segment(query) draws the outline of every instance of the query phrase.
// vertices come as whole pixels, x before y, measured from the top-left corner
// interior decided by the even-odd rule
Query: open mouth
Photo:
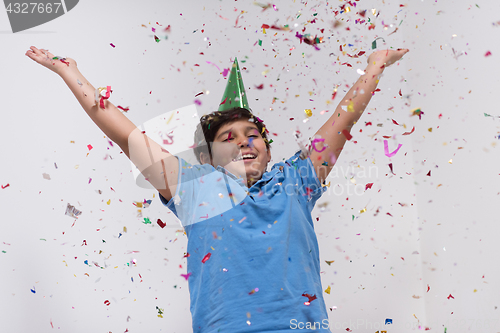
[[[235,162],[243,160],[252,160],[256,158],[257,156],[253,154],[244,154],[246,155],[239,156],[231,161]]]

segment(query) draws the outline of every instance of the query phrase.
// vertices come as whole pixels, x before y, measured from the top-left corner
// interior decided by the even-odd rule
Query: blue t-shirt
[[[299,151],[288,160],[274,164],[271,170],[263,174],[262,178],[248,189],[244,182],[220,166],[216,168],[209,164],[192,165],[179,158],[179,177],[175,196],[168,202],[160,195],[161,202],[174,212],[181,222],[188,237],[187,256],[187,267],[193,328],[193,333],[238,332],[296,332],[297,328],[315,327],[315,330],[298,329],[302,332],[330,332],[320,276],[319,249],[311,215],[315,203],[326,189],[318,179],[310,158],[301,160]]]

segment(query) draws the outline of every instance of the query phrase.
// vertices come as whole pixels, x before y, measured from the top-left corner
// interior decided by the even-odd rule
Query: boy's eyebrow
[[[218,139],[224,135],[232,131],[232,129],[229,129],[219,134],[216,139]],[[258,131],[258,129],[254,127],[251,126],[247,126],[245,129],[245,131],[255,130]]]

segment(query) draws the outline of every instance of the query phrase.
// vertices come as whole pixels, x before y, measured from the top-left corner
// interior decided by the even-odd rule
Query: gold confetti
[[[311,117],[312,115],[312,110],[310,109],[306,109],[304,110],[305,112],[307,117]]]
[[[328,286],[325,291],[325,293],[330,294],[331,288],[332,287]]]

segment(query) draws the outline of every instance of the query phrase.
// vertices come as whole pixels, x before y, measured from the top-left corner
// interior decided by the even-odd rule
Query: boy
[[[284,332],[299,329],[303,332],[329,332],[328,316],[322,294],[318,246],[311,215],[315,202],[326,189],[323,185],[345,143],[351,128],[361,115],[376,88],[379,76],[385,68],[400,59],[408,49],[376,51],[369,56],[366,71],[344,97],[333,114],[317,132],[314,148],[307,157],[301,159],[299,151],[286,161],[277,163],[267,172],[267,165],[272,158],[263,123],[249,111],[245,99],[239,99],[240,107],[233,107],[202,117],[196,137],[198,145],[195,149],[200,165],[191,165],[167,152],[141,132],[110,101],[104,100],[105,111],[94,100],[94,89],[78,70],[74,59],[54,60],[50,52],[32,47],[25,55],[61,76],[90,117],[108,137],[118,145],[159,192],[161,201],[179,217],[188,236],[188,276],[194,332]]]

